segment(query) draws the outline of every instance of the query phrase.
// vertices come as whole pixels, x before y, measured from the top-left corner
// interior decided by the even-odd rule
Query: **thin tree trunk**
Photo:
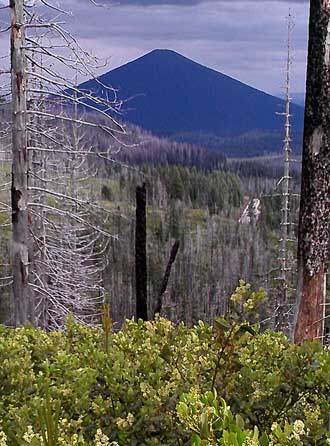
[[[294,339],[296,343],[300,343],[306,338],[318,338],[323,336],[322,330],[323,324],[324,280],[326,263],[329,259],[330,209],[330,77],[330,0],[312,0],[310,8],[309,43],[304,136],[301,200],[298,245],[298,306],[296,315]]]
[[[173,246],[172,247],[169,260],[167,266],[163,279],[158,297],[157,304],[155,309],[154,314],[159,313],[160,313],[162,309],[163,299],[162,301],[163,296],[166,291],[171,272],[172,267],[176,259],[180,244],[180,240],[176,240]]]
[[[136,281],[136,313],[137,319],[148,320],[147,297],[147,264],[146,241],[146,186],[144,182],[143,185],[136,188],[136,224],[135,247],[135,259]]]
[[[12,125],[13,131],[12,138],[12,185],[11,189],[12,205],[12,257],[13,279],[13,288],[15,311],[15,326],[20,325],[31,319],[28,291],[28,265],[29,261],[28,256],[29,240],[28,217],[27,202],[28,204],[27,182],[28,160],[27,148],[26,103],[26,90],[27,86],[26,71],[26,61],[24,48],[25,44],[25,31],[22,25],[24,22],[24,11],[23,0],[10,0],[11,18],[11,66],[12,88]]]

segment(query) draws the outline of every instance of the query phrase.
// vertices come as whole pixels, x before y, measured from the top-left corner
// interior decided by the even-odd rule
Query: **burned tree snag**
[[[136,188],[136,222],[135,245],[135,264],[136,286],[136,313],[137,319],[148,320],[147,299],[147,264],[146,241],[146,185],[144,182],[143,185]]]
[[[12,209],[12,258],[13,280],[13,290],[15,313],[15,325],[18,326],[31,319],[28,291],[28,243],[29,237],[27,205],[28,201],[27,192],[27,175],[28,165],[27,144],[26,89],[27,85],[26,72],[25,42],[24,17],[24,9],[23,0],[10,0],[11,18],[11,74],[12,96],[12,185],[11,189]]]
[[[176,259],[180,244],[180,240],[176,240],[173,246],[172,247],[169,260],[167,266],[161,286],[158,297],[157,304],[155,309],[154,314],[160,313],[162,309],[163,300],[163,296],[166,291],[171,272],[172,267]]]
[[[298,244],[298,305],[296,315],[294,339],[296,343],[300,343],[307,338],[318,338],[322,337],[325,269],[329,259],[330,217],[330,54],[330,0],[311,0],[310,5],[310,14],[308,60],[304,134],[301,198]]]

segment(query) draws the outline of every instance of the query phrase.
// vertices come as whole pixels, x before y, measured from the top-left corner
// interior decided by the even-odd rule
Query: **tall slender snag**
[[[136,188],[136,224],[135,247],[135,261],[136,283],[136,313],[137,319],[148,320],[147,295],[147,265],[146,242],[146,185],[144,182],[143,185]]]
[[[15,310],[15,326],[20,325],[31,319],[28,290],[29,262],[28,254],[29,242],[28,213],[27,207],[28,199],[27,177],[28,165],[27,136],[27,111],[26,90],[27,86],[26,69],[25,43],[24,16],[24,0],[10,0],[11,20],[11,71],[12,93],[12,184],[11,189],[12,211],[12,256],[13,278],[13,291]]]
[[[170,256],[165,272],[161,285],[160,291],[159,292],[156,306],[154,311],[154,315],[158,313],[160,314],[163,306],[163,297],[167,289],[168,283],[173,265],[176,259],[176,257],[178,253],[180,245],[180,240],[176,240],[173,245],[171,251]]]
[[[291,33],[293,28],[292,17],[289,13],[288,22],[288,49],[287,56],[286,79],[286,90],[285,94],[286,98],[285,123],[284,154],[284,169],[282,191],[282,210],[281,233],[280,254],[281,274],[281,278],[283,290],[283,303],[287,304],[288,278],[288,273],[289,269],[288,260],[288,235],[290,203],[289,204],[290,184],[290,165],[291,143],[291,137],[290,132],[291,128],[290,119],[291,114],[290,113],[290,76],[291,54]]]
[[[290,237],[291,215],[291,192],[290,188],[291,184],[290,166],[291,160],[291,124],[290,120],[291,114],[291,99],[290,95],[291,73],[291,51],[292,33],[294,26],[293,18],[290,10],[287,20],[287,49],[286,72],[285,97],[285,112],[281,113],[285,119],[284,130],[285,130],[283,147],[284,163],[283,175],[279,183],[282,189],[281,194],[282,205],[281,212],[281,233],[279,245],[279,268],[280,274],[278,278],[280,285],[278,292],[278,303],[275,316],[275,328],[284,332],[288,335],[292,334],[293,311],[289,310],[295,306],[291,305],[289,293],[290,279],[290,275],[292,275],[292,265],[290,257],[289,244],[295,241]]]
[[[319,338],[323,337],[324,295],[324,285],[326,265],[329,259],[330,219],[330,93],[330,0],[312,0],[310,4],[310,14],[308,60],[305,115],[301,198],[298,245],[298,303],[296,315],[294,339],[296,343],[300,343],[307,338]]]

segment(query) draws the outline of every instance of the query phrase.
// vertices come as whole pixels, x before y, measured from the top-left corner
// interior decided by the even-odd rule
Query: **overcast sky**
[[[215,69],[265,91],[279,93],[283,88],[286,51],[286,18],[290,7],[295,18],[295,27],[293,35],[293,81],[292,92],[303,92],[305,85],[306,57],[309,1],[223,0],[111,0],[96,0],[111,6],[107,9],[93,7],[88,0],[57,0],[61,5],[74,13],[73,18],[68,23],[85,47],[104,58],[109,58],[106,71],[136,58],[156,48],[166,48],[174,50],[198,62]],[[0,49],[5,47],[5,35],[0,35]],[[1,4],[9,1],[0,0]]]

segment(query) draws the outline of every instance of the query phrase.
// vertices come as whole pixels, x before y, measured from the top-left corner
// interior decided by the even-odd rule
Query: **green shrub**
[[[204,395],[193,393],[182,395],[181,400],[177,407],[179,416],[181,420],[193,434],[191,441],[192,445],[209,446],[215,445],[230,446],[303,446],[308,440],[309,429],[307,429],[303,421],[297,420],[291,424],[285,422],[283,428],[277,423],[273,423],[269,432],[265,432],[261,433],[256,425],[253,429],[247,429],[243,418],[239,415],[234,416],[230,408],[223,399],[218,399],[216,393],[209,392]]]
[[[0,446],[65,446],[99,446],[103,444],[162,446],[201,444],[232,446],[324,446],[329,444],[330,382],[330,357],[328,349],[323,349],[318,342],[308,342],[301,346],[292,345],[283,335],[269,331],[260,334],[254,322],[252,312],[264,297],[263,291],[254,292],[242,281],[233,296],[231,311],[226,319],[218,318],[213,328],[201,322],[191,330],[182,324],[175,326],[167,320],[159,318],[152,322],[128,321],[120,332],[112,333],[109,317],[105,314],[103,328],[93,329],[68,320],[66,332],[45,333],[29,326],[14,330],[0,327],[0,417],[1,423]],[[250,323],[242,321],[242,311]]]

